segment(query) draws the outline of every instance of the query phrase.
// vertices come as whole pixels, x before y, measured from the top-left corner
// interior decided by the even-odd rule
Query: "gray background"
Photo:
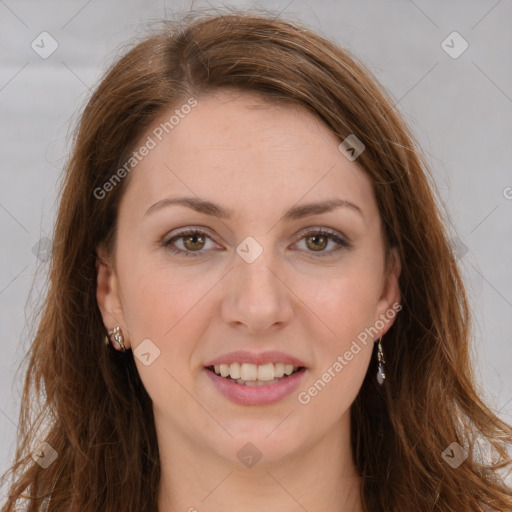
[[[473,310],[476,342],[473,349],[482,394],[499,415],[512,424],[512,340],[510,331],[512,311],[512,227],[510,220],[512,205],[511,141],[512,99],[512,33],[510,29],[512,6],[511,1],[419,1],[375,1],[281,0],[255,3],[231,2],[210,4],[269,8],[305,22],[311,28],[352,50],[369,67],[394,98],[424,150],[449,213],[451,226]],[[22,374],[14,375],[30,341],[30,316],[41,301],[46,269],[43,244],[51,235],[56,211],[58,187],[74,121],[106,66],[115,59],[121,44],[148,30],[147,22],[189,10],[190,2],[72,0],[64,2],[0,0],[0,128],[1,132],[0,211],[1,260],[0,273],[0,473],[6,469],[13,454]],[[470,44],[467,50],[454,60],[444,51],[440,43],[455,30]],[[49,57],[43,60],[30,45],[45,30],[58,42],[58,49]],[[208,5],[195,1],[194,8]]]

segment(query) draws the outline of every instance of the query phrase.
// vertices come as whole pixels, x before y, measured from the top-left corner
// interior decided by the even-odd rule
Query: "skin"
[[[224,89],[198,98],[198,104],[133,170],[119,209],[115,260],[99,248],[97,299],[107,329],[120,324],[126,347],[135,350],[143,340],[150,339],[161,353],[148,367],[135,357],[139,374],[153,402],[162,471],[159,499],[159,512],[243,510],[247,512],[344,511],[361,511],[360,480],[355,470],[350,443],[350,408],[362,385],[374,349],[372,338],[334,378],[307,405],[299,403],[297,393],[308,389],[351,345],[357,336],[400,300],[398,281],[401,265],[394,250],[386,267],[382,225],[370,179],[355,161],[350,161],[338,150],[339,141],[319,118],[301,107],[269,104],[255,94]],[[221,395],[205,373],[204,365],[217,356],[241,349],[253,351],[279,350],[303,360],[308,368],[301,388],[276,404],[258,406],[238,405]],[[234,210],[232,219],[220,219],[176,204],[145,216],[145,212],[160,199],[179,196],[198,196]],[[347,207],[290,221],[281,220],[284,212],[293,206],[339,197],[358,205],[363,215]],[[173,240],[174,247],[201,254],[195,257],[174,255],[160,243],[189,226],[200,226],[208,235],[203,241],[187,237]],[[353,243],[349,250],[335,242],[302,235],[306,228],[330,228]],[[264,250],[250,265],[236,253],[237,246],[251,235]],[[263,454],[257,465],[247,469],[236,454],[249,441]],[[173,108],[149,129],[141,141],[172,114]],[[378,335],[384,335],[392,324],[390,319]]]

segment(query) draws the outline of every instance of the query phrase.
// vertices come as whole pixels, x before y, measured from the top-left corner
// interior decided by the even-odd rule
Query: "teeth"
[[[257,380],[258,374],[258,369],[257,365],[253,364],[246,363],[242,363],[241,366],[240,374],[240,378],[245,381],[253,380]]]
[[[274,366],[274,377],[279,378],[284,376],[284,370],[285,366],[284,363],[276,363]]]
[[[274,379],[274,364],[270,363],[263,365],[259,365],[257,368],[257,380],[260,381],[270,381]]]
[[[284,367],[284,372],[286,375],[290,375],[293,371],[294,369],[293,365],[289,364],[285,364]]]
[[[255,385],[272,384],[285,375],[288,376],[300,368],[291,364],[279,363],[274,364],[270,363],[259,365],[248,363],[237,363],[214,365],[214,370],[216,374],[226,378],[229,377],[240,384]]]
[[[232,379],[240,379],[241,377],[241,365],[238,363],[232,363],[230,366],[229,373]]]

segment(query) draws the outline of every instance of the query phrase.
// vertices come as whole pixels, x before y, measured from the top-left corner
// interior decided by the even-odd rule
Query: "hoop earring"
[[[123,352],[127,350],[124,344],[124,339],[121,331],[120,326],[117,326],[112,329],[108,331],[108,336],[105,336],[105,344],[107,345],[111,343],[110,337],[113,333],[114,335],[114,340],[120,345],[122,353]]]
[[[383,366],[385,362],[384,357],[384,355],[381,343],[382,337],[381,337],[378,342],[378,348],[377,355],[378,365],[377,380],[379,385],[382,386],[386,377],[385,371],[384,370],[384,366]]]

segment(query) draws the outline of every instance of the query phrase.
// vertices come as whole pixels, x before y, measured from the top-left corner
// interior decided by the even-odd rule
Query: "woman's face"
[[[176,109],[161,117],[140,140],[150,148],[133,170],[119,209],[115,267],[102,265],[99,269],[97,297],[106,327],[121,326],[127,348],[132,348],[141,379],[152,400],[159,441],[171,449],[174,443],[240,464],[245,451],[258,450],[268,462],[308,449],[326,436],[348,431],[349,409],[362,384],[372,355],[373,341],[391,327],[393,306],[399,299],[397,279],[401,268],[396,258],[386,277],[384,243],[380,219],[370,180],[355,161],[348,160],[338,148],[339,142],[321,120],[300,107],[268,105],[255,95],[221,90],[198,98],[196,107],[180,109],[168,134],[162,128]],[[193,208],[183,203],[165,204],[168,199],[186,199]],[[302,368],[295,374],[281,376],[290,366]],[[377,326],[378,335],[368,337],[368,329]],[[225,376],[216,376],[215,365]],[[194,227],[199,233],[185,234]],[[336,200],[339,206],[326,207]]]

